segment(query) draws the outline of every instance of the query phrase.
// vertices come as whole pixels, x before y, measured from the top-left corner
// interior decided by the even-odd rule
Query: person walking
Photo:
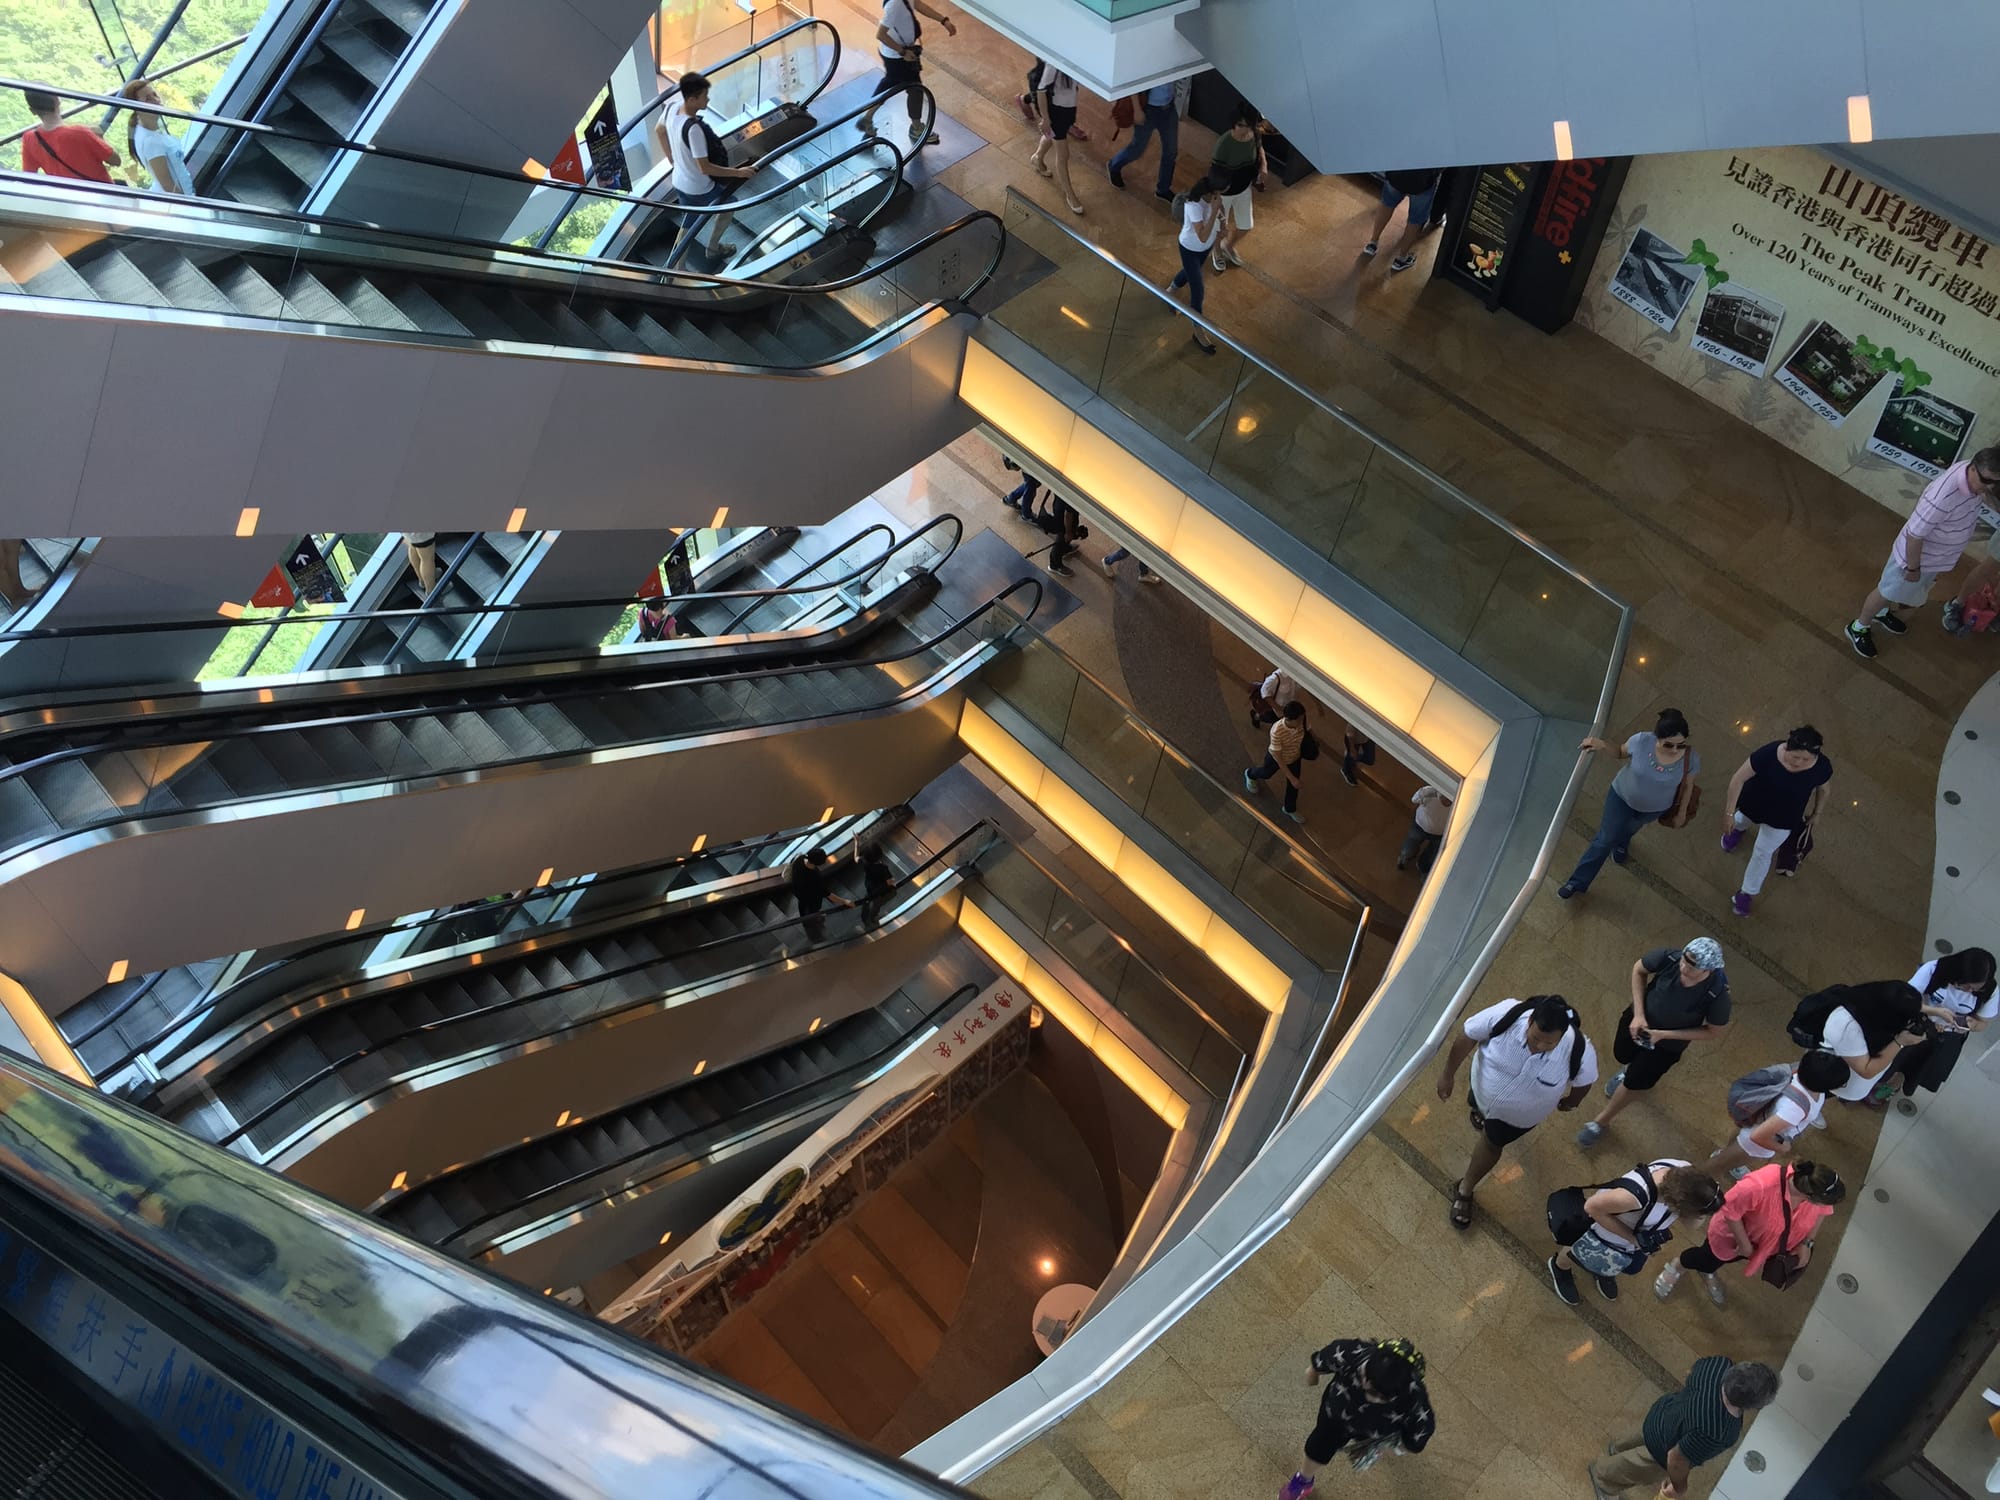
[[[1308,732],[1305,707],[1294,699],[1285,705],[1281,716],[1270,726],[1266,757],[1259,767],[1245,770],[1243,777],[1245,790],[1254,794],[1261,792],[1263,783],[1276,775],[1282,774],[1285,784],[1282,807],[1285,817],[1302,826],[1305,820],[1297,811],[1305,736]]]
[[[422,594],[428,596],[437,583],[436,533],[405,533],[406,558],[415,576]]]
[[[110,167],[122,164],[120,155],[99,132],[85,125],[66,123],[62,117],[59,97],[36,88],[22,91],[26,105],[38,122],[21,135],[21,171],[111,185]]]
[[[1846,1197],[1846,1186],[1833,1167],[1802,1159],[1794,1164],[1770,1164],[1748,1174],[1729,1189],[1719,1210],[1710,1218],[1705,1241],[1664,1266],[1655,1281],[1654,1293],[1662,1301],[1670,1297],[1686,1270],[1701,1274],[1710,1302],[1719,1307],[1726,1305],[1727,1294],[1718,1274],[1723,1265],[1742,1263],[1744,1277],[1762,1276],[1783,1290],[1796,1282],[1812,1259],[1815,1229]]]
[[[1081,215],[1085,211],[1073,188],[1069,169],[1071,132],[1076,122],[1078,86],[1074,78],[1051,63],[1045,63],[1037,76],[1033,92],[1041,134],[1029,161],[1039,176],[1053,177],[1071,213]],[[1048,159],[1053,156],[1053,172]]]
[[[678,624],[670,609],[671,601],[663,597],[643,600],[637,622],[637,638],[642,643],[661,643],[675,639],[678,634]]]
[[[787,872],[787,879],[808,943],[817,943],[824,940],[827,930],[824,909],[829,904],[842,909],[851,909],[855,903],[830,891],[830,861],[825,849],[813,848],[793,861]]]
[[[1754,824],[1756,829],[1751,855],[1731,905],[1736,916],[1747,918],[1779,851],[1789,840],[1810,830],[1819,812],[1834,768],[1822,751],[1823,738],[1811,724],[1794,727],[1783,741],[1772,741],[1751,752],[1732,778],[1724,799],[1722,851],[1733,854]]]
[[[1865,599],[1860,615],[1846,625],[1846,635],[1856,653],[1867,660],[1879,655],[1873,629],[1877,624],[1893,636],[1907,633],[1908,625],[1892,606],[1920,607],[1927,602],[1936,579],[1954,569],[1976,530],[1981,507],[2000,483],[2000,447],[1989,447],[1939,473],[1922,492],[1907,522],[1898,534],[1876,586]],[[1947,604],[1947,628],[1953,628]]]
[[[857,846],[856,857],[862,876],[864,894],[859,906],[864,929],[872,929],[879,924],[883,910],[896,888],[895,872],[878,841]]]
[[[1753,1169],[1790,1152],[1797,1138],[1820,1119],[1826,1096],[1848,1081],[1850,1069],[1842,1059],[1826,1051],[1808,1051],[1795,1066],[1780,1064],[1741,1077],[1731,1086],[1729,1100],[1732,1119],[1740,1127],[1731,1139],[1709,1155],[1710,1170],[1740,1180]]]
[[[1068,501],[1052,490],[1050,519],[1055,537],[1048,551],[1047,567],[1050,572],[1065,577],[1072,576],[1073,570],[1068,567],[1065,560],[1083,534],[1080,515]]]
[[[1612,1500],[1640,1486],[1669,1500],[1682,1500],[1693,1468],[1726,1454],[1741,1437],[1744,1414],[1771,1405],[1779,1389],[1779,1374],[1760,1362],[1737,1363],[1719,1354],[1695,1361],[1682,1387],[1659,1398],[1649,1410],[1639,1431],[1612,1440],[1605,1455],[1587,1466],[1596,1500]]]
[[[1381,239],[1398,205],[1408,202],[1405,229],[1390,265],[1391,274],[1409,269],[1416,263],[1415,244],[1427,228],[1443,175],[1440,167],[1383,173],[1380,202],[1361,255],[1372,258],[1378,253]]]
[[[163,117],[158,112],[134,108],[128,123],[128,149],[132,160],[144,166],[152,178],[154,190],[163,194],[193,196],[194,188],[179,140],[167,130]],[[163,102],[155,85],[147,78],[131,80],[120,90],[121,96],[139,105],[159,105]]]
[[[1499,1002],[1468,1017],[1451,1044],[1435,1089],[1440,1101],[1450,1101],[1460,1067],[1469,1056],[1473,1062],[1467,1098],[1470,1122],[1476,1138],[1468,1166],[1455,1188],[1448,1216],[1459,1230],[1470,1226],[1475,1190],[1500,1160],[1503,1150],[1556,1112],[1575,1109],[1598,1077],[1598,1058],[1576,1012],[1561,995],[1549,994]]]
[[[1160,160],[1156,183],[1156,198],[1171,202],[1174,196],[1172,182],[1178,157],[1178,113],[1175,82],[1166,82],[1147,90],[1139,99],[1139,113],[1133,124],[1130,142],[1109,161],[1107,171],[1112,186],[1122,191],[1125,187],[1122,172],[1139,159],[1156,134],[1160,142]]]
[[[1421,874],[1429,873],[1448,827],[1453,803],[1448,795],[1434,785],[1424,784],[1412,796],[1413,816],[1411,825],[1402,842],[1395,864],[1397,871],[1405,870],[1414,860]],[[1343,759],[1343,775],[1348,763]]]
[[[1341,768],[1342,777],[1349,786],[1358,786],[1358,768],[1376,764],[1376,748],[1372,740],[1348,725],[1343,730],[1343,756]]]
[[[1205,177],[1187,193],[1177,240],[1181,268],[1167,285],[1170,292],[1184,286],[1188,288],[1190,309],[1198,316],[1202,315],[1205,299],[1204,269],[1206,258],[1218,245],[1224,222],[1220,184],[1212,177]],[[1215,354],[1217,345],[1198,327],[1193,330],[1193,342],[1206,354]]]
[[[1691,748],[1688,721],[1677,708],[1661,709],[1653,731],[1633,734],[1619,747],[1597,737],[1587,737],[1579,747],[1603,754],[1615,754],[1624,763],[1606,793],[1599,828],[1577,865],[1556,893],[1565,901],[1588,890],[1608,857],[1620,866],[1627,861],[1631,839],[1646,825],[1659,819],[1671,827],[1684,826],[1690,814],[1701,764],[1699,754]]]
[[[1630,978],[1632,999],[1620,1015],[1613,1044],[1614,1058],[1624,1066],[1606,1082],[1607,1105],[1578,1132],[1577,1143],[1587,1149],[1599,1143],[1611,1122],[1639,1095],[1649,1092],[1680,1060],[1690,1044],[1719,1038],[1731,1022],[1731,998],[1722,949],[1713,937],[1697,936],[1680,949],[1658,948],[1643,955],[1633,965]]]
[[[1118,564],[1133,556],[1128,547],[1121,546],[1102,557],[1100,565],[1106,577],[1116,579]],[[1139,580],[1144,584],[1157,585],[1162,581],[1159,575],[1152,571],[1144,559],[1137,559]]]
[[[1231,127],[1218,138],[1207,174],[1218,186],[1223,228],[1211,254],[1211,268],[1218,274],[1243,263],[1236,249],[1255,225],[1250,194],[1267,180],[1268,165],[1258,132],[1260,117],[1248,104],[1240,104]]]
[[[1279,1491],[1280,1500],[1301,1500],[1312,1492],[1319,1472],[1343,1450],[1351,1447],[1353,1467],[1363,1471],[1390,1453],[1420,1453],[1435,1434],[1436,1419],[1424,1381],[1426,1363],[1422,1354],[1406,1339],[1337,1339],[1311,1355],[1306,1384],[1316,1387],[1325,1379],[1315,1426],[1304,1443],[1304,1462]]]
[[[1985,1029],[2000,1013],[2000,993],[1996,993],[1996,965],[1994,955],[1982,948],[1960,949],[1922,966],[1909,981],[1921,996],[1922,1013],[1930,1028],[1926,1041],[1900,1052],[1875,1087],[1874,1097],[1887,1098],[1899,1086],[1906,1097],[1912,1097],[1919,1088],[1934,1092],[1949,1078],[1969,1034]]]
[[[874,95],[876,104],[865,111],[858,124],[861,135],[876,134],[875,113],[884,97],[899,90],[904,91],[909,121],[909,140],[915,148],[938,144],[939,135],[926,129],[920,92],[922,66],[921,15],[940,22],[948,36],[956,37],[956,23],[947,15],[924,0],[883,0],[881,18],[875,35],[883,71]]]
[[[1281,667],[1274,666],[1251,695],[1250,718],[1253,727],[1266,727],[1282,717],[1285,705],[1300,697],[1295,679]]]
[[[1831,1090],[1834,1096],[1851,1102],[1867,1102],[1878,1080],[1893,1070],[1900,1054],[1927,1042],[1929,1029],[1922,1016],[1922,997],[1916,987],[1901,981],[1879,981],[1850,986],[1834,986],[1801,999],[1788,1028],[1793,1040],[1803,1046],[1820,1048],[1841,1058],[1851,1071],[1847,1081]]]
[[[1578,1267],[1591,1274],[1603,1299],[1614,1301],[1619,1297],[1617,1277],[1639,1274],[1649,1257],[1671,1239],[1672,1227],[1681,1215],[1706,1215],[1717,1211],[1724,1193],[1708,1173],[1680,1159],[1655,1159],[1586,1194],[1581,1210],[1587,1223],[1582,1232],[1547,1259],[1546,1267],[1555,1293],[1565,1304],[1576,1306],[1580,1299],[1573,1275]]]
[[[1042,487],[1041,481],[1010,458],[1003,456],[1002,463],[1007,469],[1021,474],[1021,482],[1003,498],[1003,504],[1011,510],[1018,511],[1022,518],[1037,524],[1036,501]]]

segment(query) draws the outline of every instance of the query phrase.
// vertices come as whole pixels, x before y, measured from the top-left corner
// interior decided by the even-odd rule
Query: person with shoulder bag
[[[1655,821],[1674,828],[1684,827],[1699,806],[1700,755],[1691,748],[1688,721],[1677,708],[1661,709],[1653,731],[1633,734],[1621,745],[1591,736],[1578,747],[1602,754],[1614,754],[1624,763],[1607,791],[1599,828],[1577,865],[1556,894],[1566,901],[1588,890],[1607,859],[1622,866],[1628,859],[1630,842],[1639,830]]]
[[[1846,1186],[1832,1166],[1801,1160],[1790,1165],[1774,1164],[1756,1170],[1732,1186],[1708,1224],[1706,1243],[1691,1248],[1664,1267],[1654,1283],[1655,1296],[1664,1301],[1672,1294],[1685,1270],[1702,1275],[1709,1298],[1718,1307],[1725,1305],[1726,1293],[1718,1275],[1722,1265],[1743,1263],[1745,1277],[1758,1277],[1782,1291],[1798,1283],[1811,1259],[1816,1228],[1845,1198]]]
[[[1587,1149],[1599,1143],[1610,1123],[1637,1097],[1651,1091],[1679,1061],[1691,1043],[1713,1040],[1727,1031],[1732,1015],[1731,993],[1720,943],[1705,934],[1692,939],[1681,949],[1660,948],[1648,952],[1634,963],[1631,974],[1631,1000],[1619,1017],[1612,1050],[1622,1068],[1606,1082],[1607,1104],[1577,1135],[1577,1143]]]
[[[1753,849],[1731,905],[1738,917],[1748,917],[1775,859],[1786,849],[1792,852],[1788,862],[1781,861],[1782,874],[1795,875],[1813,837],[1813,827],[1834,769],[1822,750],[1823,738],[1811,724],[1793,728],[1782,742],[1774,741],[1755,749],[1733,775],[1725,800],[1721,849],[1733,854],[1754,825]]]
[[[1548,1206],[1551,1231],[1562,1247],[1545,1264],[1558,1299],[1574,1307],[1580,1300],[1573,1273],[1578,1267],[1591,1274],[1602,1297],[1614,1301],[1618,1298],[1617,1277],[1638,1274],[1651,1256],[1672,1238],[1672,1227],[1681,1215],[1709,1215],[1721,1207],[1724,1195],[1712,1176],[1681,1159],[1656,1159],[1592,1190],[1568,1188],[1551,1195]]]

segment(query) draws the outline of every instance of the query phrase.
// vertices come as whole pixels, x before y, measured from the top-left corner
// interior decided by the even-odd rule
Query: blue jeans
[[[1198,315],[1202,313],[1205,293],[1203,274],[1208,252],[1190,250],[1177,242],[1182,266],[1170,285],[1175,288],[1185,285],[1189,287],[1189,303],[1191,310]]]
[[[1420,872],[1429,873],[1441,844],[1442,836],[1427,832],[1413,820],[1400,848],[1397,859],[1398,867],[1406,867],[1414,860]]]
[[[1121,547],[1103,557],[1103,564],[1107,569],[1112,568],[1131,555],[1128,548]],[[1144,561],[1140,560],[1138,565],[1140,576],[1147,576],[1151,571]]]
[[[1248,773],[1253,781],[1263,782],[1279,775],[1279,764],[1267,750],[1262,766]],[[1296,812],[1299,789],[1297,781],[1290,779],[1284,779],[1283,807],[1286,812]],[[1303,761],[1295,761],[1289,768],[1294,778],[1300,775]]]
[[[1178,133],[1179,117],[1171,103],[1161,106],[1145,105],[1141,118],[1134,123],[1132,136],[1128,145],[1110,160],[1109,171],[1113,177],[1119,176],[1127,166],[1138,160],[1157,131],[1161,142],[1161,157],[1155,191],[1164,194],[1170,193],[1178,154]]]
[[[1598,874],[1607,858],[1626,849],[1635,833],[1662,816],[1660,812],[1645,813],[1634,810],[1612,788],[1607,790],[1599,829],[1566,883],[1579,890],[1587,890]]]

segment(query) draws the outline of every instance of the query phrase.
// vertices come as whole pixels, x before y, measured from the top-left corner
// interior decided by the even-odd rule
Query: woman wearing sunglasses
[[[1691,811],[1701,757],[1690,747],[1688,722],[1678,709],[1662,709],[1652,732],[1635,733],[1620,746],[1596,737],[1585,738],[1580,748],[1615,755],[1624,762],[1607,791],[1599,829],[1575,868],[1556,893],[1565,901],[1589,889],[1607,858],[1620,865],[1627,863],[1631,838],[1648,823],[1663,819],[1670,828],[1684,825]]]

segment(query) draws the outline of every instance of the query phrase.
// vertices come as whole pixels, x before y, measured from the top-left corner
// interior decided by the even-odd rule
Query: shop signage
[[[1625,254],[1595,275],[1580,316],[1594,330],[1904,514],[1918,493],[1909,473],[1929,478],[1980,443],[1973,429],[2000,401],[2000,262],[1982,233],[1810,147],[1642,157],[1632,167],[1615,227]],[[1691,327],[1679,312],[1693,303],[1700,307]]]
[[[1628,158],[1581,158],[1543,165],[1531,197],[1532,209],[1511,251],[1512,267],[1503,279],[1500,305],[1545,331],[1554,332],[1571,321],[1580,302],[1630,163]]]
[[[585,128],[585,139],[591,160],[593,180],[596,186],[605,190],[623,192],[631,190],[631,183],[626,157],[621,144],[615,109],[608,85],[605,98]]]
[[[238,1500],[395,1500],[392,1491],[276,1413],[257,1396],[44,1249],[11,1229],[0,1228],[0,1307],[19,1326]]]
[[[1481,297],[1489,307],[1498,307],[1503,278],[1509,272],[1513,244],[1527,215],[1529,195],[1542,164],[1530,162],[1512,162],[1481,166],[1464,181],[1448,211],[1447,240],[1440,248],[1435,274],[1445,276]]]

